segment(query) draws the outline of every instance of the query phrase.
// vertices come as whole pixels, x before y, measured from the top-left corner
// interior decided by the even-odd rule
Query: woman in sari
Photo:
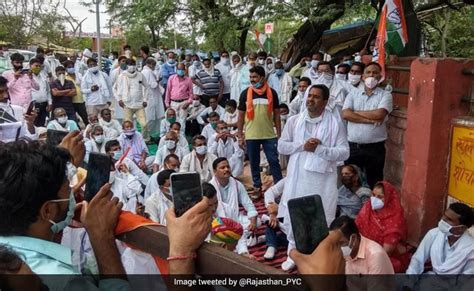
[[[371,198],[369,203],[364,204],[356,219],[356,223],[361,235],[378,243],[383,246],[389,256],[395,272],[397,273],[404,272],[408,266],[411,254],[407,252],[406,243],[407,229],[399,194],[393,185],[385,181],[377,183],[374,187]]]

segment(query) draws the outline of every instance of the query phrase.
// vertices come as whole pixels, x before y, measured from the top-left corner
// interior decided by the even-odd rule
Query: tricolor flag
[[[255,30],[255,34],[254,35],[255,39],[261,48],[264,49],[268,50],[268,48],[270,40],[265,33],[261,33],[257,30]]]
[[[386,0],[379,20],[377,37],[376,40],[376,48],[378,55],[378,62],[382,67],[382,76],[385,77],[385,64],[386,58],[391,54],[398,54],[403,50],[408,40],[408,35],[406,23],[403,9],[402,0]]]

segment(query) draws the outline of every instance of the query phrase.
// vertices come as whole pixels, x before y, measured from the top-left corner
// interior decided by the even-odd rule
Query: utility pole
[[[101,0],[94,0],[94,2],[96,6],[96,15],[97,33],[97,38],[96,38],[98,58],[98,64],[100,70],[102,65],[101,44],[100,27],[100,12],[99,8],[100,6]]]

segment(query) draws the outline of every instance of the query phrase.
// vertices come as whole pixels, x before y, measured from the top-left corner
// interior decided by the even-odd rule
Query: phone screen
[[[47,132],[47,143],[50,145],[56,146],[61,143],[61,142],[63,139],[68,133],[67,131],[62,131],[50,129],[48,129]]]
[[[87,168],[86,186],[85,193],[85,200],[89,202],[97,193],[103,185],[109,182],[111,168],[112,162],[110,156],[105,154],[95,153],[90,153]]]
[[[189,209],[197,203],[202,200],[202,191],[200,175],[197,173],[175,173],[170,176],[171,192],[176,215],[178,217],[182,215]]]
[[[311,254],[319,244],[328,234],[328,229],[325,217],[324,209],[322,203],[320,195],[314,195],[288,200],[288,206],[296,247],[299,252],[306,254]]]

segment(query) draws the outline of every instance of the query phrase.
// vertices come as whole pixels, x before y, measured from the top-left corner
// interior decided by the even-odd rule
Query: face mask
[[[352,251],[352,248],[350,247],[351,243],[352,238],[351,240],[350,238],[349,244],[346,246],[342,246],[341,249],[343,256],[344,257],[349,257]]]
[[[258,64],[260,65],[264,65],[265,64],[265,60],[263,59],[258,59]]]
[[[96,142],[100,144],[103,143],[104,139],[104,135],[97,135],[99,136],[95,136],[94,139]]]
[[[200,68],[201,66],[201,65],[200,61],[194,61],[193,64],[196,68]]]
[[[58,80],[59,80],[62,86],[64,86],[65,80],[65,75],[63,74],[59,74],[58,76]]]
[[[62,124],[62,125],[66,124],[68,119],[67,116],[62,116],[64,117],[58,117],[57,119],[58,123]]]
[[[453,235],[450,232],[450,231],[452,228],[452,226],[448,223],[442,219],[441,219],[438,224],[438,227],[439,231],[446,235]]]
[[[36,67],[31,69],[34,74],[37,75],[41,72],[41,68],[40,67]]]
[[[371,205],[373,210],[378,210],[384,207],[384,202],[380,199],[376,197],[372,196],[370,199]]]
[[[132,137],[135,133],[135,129],[131,129],[129,130],[124,130],[125,135],[128,137]]]
[[[269,64],[267,64],[267,68],[270,70],[274,69],[273,68],[273,64],[271,63]]]
[[[254,88],[258,89],[262,87],[263,85],[262,81],[260,81],[258,82],[254,84],[253,83]]]
[[[98,66],[93,67],[89,68],[89,71],[92,73],[97,74],[99,70]]]
[[[177,64],[175,63],[177,62],[173,59],[170,59],[168,62],[168,64],[173,65]]]
[[[359,55],[357,56],[355,56],[354,59],[355,62],[361,62],[361,56]]]
[[[200,105],[200,101],[198,100],[193,100],[193,105],[194,107],[198,107]]]
[[[130,50],[126,50],[124,53],[127,58],[130,58],[132,53],[131,52]]]
[[[319,63],[320,62],[316,60],[312,60],[310,64],[311,64],[311,67],[316,69],[316,68]]]
[[[378,84],[378,80],[376,78],[372,77],[369,77],[364,80],[365,86],[369,88],[370,89],[371,89],[375,88]]]
[[[165,140],[165,145],[168,150],[171,150],[176,148],[176,144],[174,140]]]
[[[67,68],[67,73],[70,74],[75,74],[75,68]]]
[[[127,64],[121,64],[120,67],[121,70],[126,70],[127,68]]]
[[[136,66],[132,65],[130,65],[127,67],[127,71],[130,73],[134,73],[136,69]]]
[[[113,154],[113,159],[115,160],[119,160],[122,156],[122,151],[120,150],[116,150],[118,151],[114,151]]]
[[[185,74],[185,70],[183,69],[177,69],[176,73],[177,73],[178,76],[183,77]]]
[[[52,223],[51,230],[54,234],[61,232],[64,228],[70,224],[74,215],[74,209],[75,211],[76,202],[73,193],[71,189],[70,196],[70,197],[66,199],[62,199],[50,200],[50,202],[58,202],[69,201],[69,204],[68,211],[64,220],[57,222],[55,222],[51,220],[48,222]]]
[[[275,72],[276,75],[280,77],[281,76],[284,74],[284,70],[282,69],[276,69]]]
[[[215,130],[217,126],[217,124],[215,123],[210,123],[211,127]]]
[[[53,55],[47,55],[46,58],[48,60],[54,60],[55,58],[55,56]]]
[[[352,186],[352,180],[353,176],[342,176],[341,181],[342,184],[347,188],[351,188]]]
[[[207,146],[203,145],[204,146],[199,146],[195,148],[197,154],[201,155],[205,155],[207,152]]]
[[[356,85],[359,83],[360,83],[361,77],[361,75],[357,75],[349,73],[348,76],[348,80],[351,84],[355,86]]]
[[[222,61],[224,65],[229,65],[230,61],[229,58],[222,58]]]
[[[311,61],[306,61],[306,65],[307,67],[311,67],[312,66]]]
[[[167,120],[169,123],[173,123],[176,122],[176,117],[169,117],[171,118],[167,118]]]
[[[341,80],[346,80],[347,76],[347,74],[337,73],[336,72],[335,78]]]
[[[288,115],[280,115],[282,121],[286,121],[288,117]]]
[[[73,163],[68,162],[67,165],[67,175],[68,179],[70,182],[71,183],[74,177],[77,173],[77,167],[72,164]]]
[[[248,63],[250,67],[254,67],[256,64],[256,62],[252,60],[251,62],[249,59]]]

